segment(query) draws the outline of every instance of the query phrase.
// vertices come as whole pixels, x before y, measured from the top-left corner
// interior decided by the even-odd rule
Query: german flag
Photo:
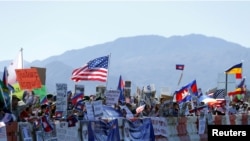
[[[226,72],[228,74],[235,74],[236,79],[241,79],[242,77],[242,63],[238,63],[240,64],[237,64],[233,66],[224,72]]]

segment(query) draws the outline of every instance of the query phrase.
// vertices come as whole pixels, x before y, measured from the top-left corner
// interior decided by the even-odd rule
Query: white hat
[[[20,100],[22,101],[18,101],[18,108],[17,106],[18,110],[18,111],[22,112],[24,109],[28,107],[29,106],[25,104],[24,101]]]

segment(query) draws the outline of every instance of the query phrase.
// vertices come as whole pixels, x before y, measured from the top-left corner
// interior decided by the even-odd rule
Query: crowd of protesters
[[[124,105],[128,108],[134,117],[168,117],[172,116],[176,117],[181,116],[198,116],[201,110],[206,110],[211,113],[215,115],[235,114],[248,113],[250,109],[247,101],[237,100],[239,101],[231,101],[228,107],[225,101],[212,105],[208,105],[203,102],[197,100],[195,101],[180,103],[173,102],[172,99],[166,99],[162,98],[158,99],[151,96],[149,102],[144,102],[147,100],[140,98],[136,96],[132,98],[131,97],[130,102],[119,102],[115,105],[113,105],[113,108],[121,112],[123,117],[127,118],[127,111],[122,108]],[[8,120],[14,121],[31,122],[36,120],[40,117],[45,115],[49,115],[51,119],[55,119],[56,103],[56,96],[51,95],[47,95],[47,103],[42,103],[38,96],[37,97],[33,91],[29,92],[25,91],[22,99],[21,99],[14,95],[12,96],[11,109],[1,108],[0,111],[0,119],[4,119],[5,113],[11,113],[12,118]],[[88,110],[84,107],[81,111],[73,109],[75,105],[72,105],[71,99],[73,94],[70,90],[67,94],[68,98],[68,110],[72,110],[71,114],[84,118]],[[102,100],[104,105],[106,100],[95,96],[91,96],[86,99],[86,95],[82,100],[89,101]],[[137,111],[138,108],[143,105],[144,106],[140,112]]]

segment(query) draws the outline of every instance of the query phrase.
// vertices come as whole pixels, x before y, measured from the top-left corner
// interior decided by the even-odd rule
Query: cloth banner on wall
[[[155,141],[154,131],[151,120],[150,118],[145,118],[143,119],[138,119],[134,120],[124,119],[124,141],[132,141],[130,140],[137,141],[143,141],[141,140],[150,141]]]
[[[110,140],[119,141],[120,139],[119,128],[118,123],[118,119],[115,119],[108,122],[102,121],[103,120],[95,121],[90,121],[88,124],[88,140],[91,141],[112,141]]]

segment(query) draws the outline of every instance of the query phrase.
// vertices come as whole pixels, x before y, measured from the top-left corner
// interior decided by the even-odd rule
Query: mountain
[[[160,91],[160,88],[165,87],[169,88],[171,92],[188,83],[195,79],[196,79],[198,87],[205,91],[218,85],[218,75],[223,74],[225,70],[236,64],[240,63],[243,59],[243,76],[247,77],[249,75],[246,70],[250,70],[250,63],[246,60],[250,60],[250,49],[242,46],[236,43],[230,42],[219,38],[196,34],[189,34],[191,35],[166,37],[155,35],[147,35],[119,38],[113,41],[86,47],[81,49],[69,50],[59,55],[50,57],[41,61],[35,61],[30,63],[26,62],[25,67],[35,66],[36,67],[46,67],[46,85],[50,93],[55,93],[55,89],[56,83],[68,83],[68,90],[74,90],[74,82],[70,80],[70,77],[73,69],[83,66],[84,64],[93,59],[106,55],[111,55],[109,67],[109,76],[107,84],[99,82],[79,82],[85,86],[86,95],[95,94],[95,86],[100,85],[107,85],[107,89],[116,89],[119,81],[119,77],[121,74],[124,80],[128,80],[132,82],[132,86],[131,90],[134,94],[136,86],[142,87],[151,84],[155,84],[156,90],[159,95]],[[184,64],[185,68],[183,74],[180,85],[177,86],[181,73],[181,71],[175,69],[175,64]]]

